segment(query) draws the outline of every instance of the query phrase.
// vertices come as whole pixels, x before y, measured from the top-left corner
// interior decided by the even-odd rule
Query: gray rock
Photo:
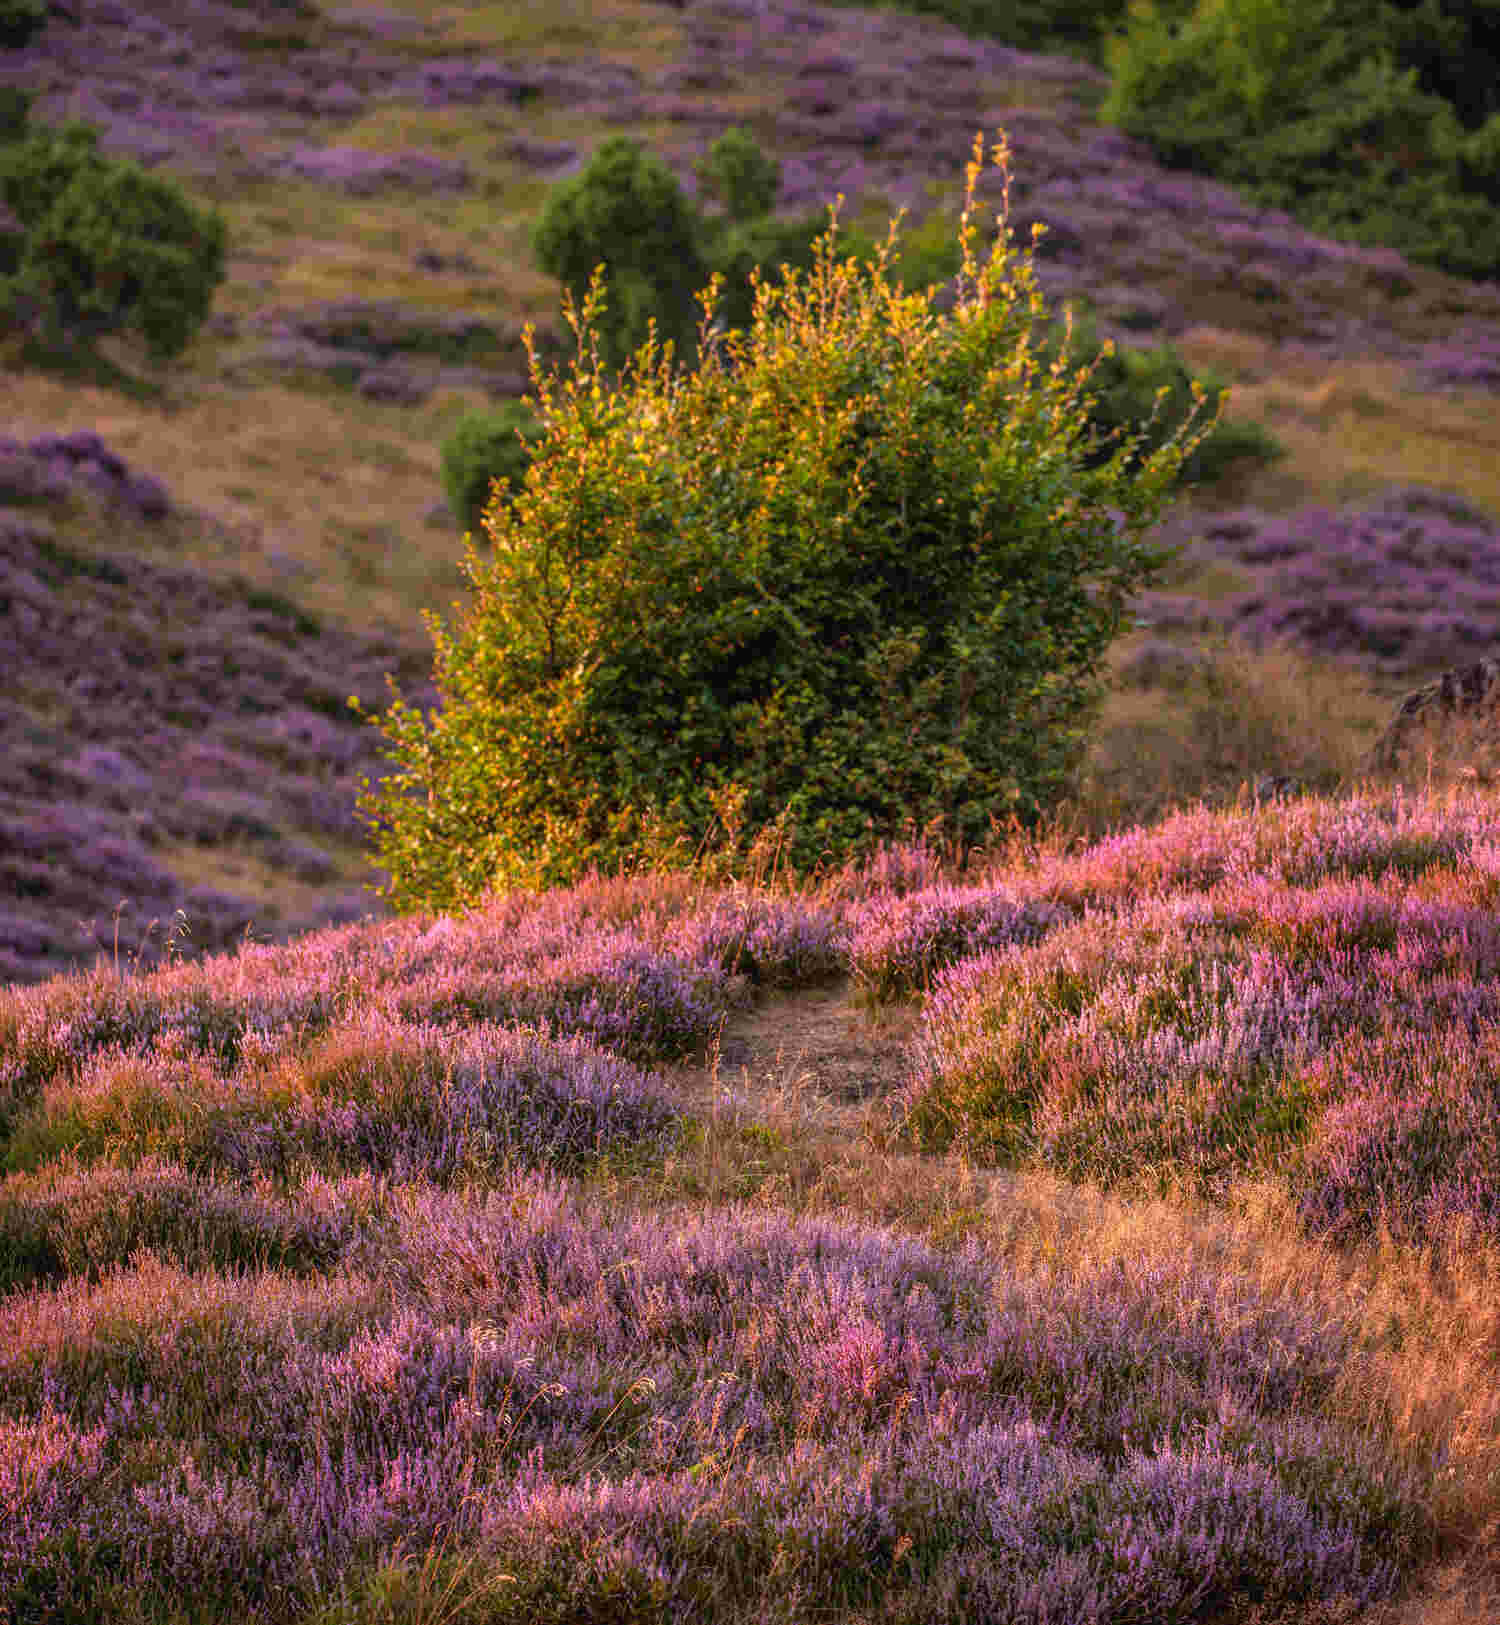
[[[1399,701],[1392,718],[1371,751],[1370,762],[1377,771],[1394,771],[1424,733],[1462,719],[1492,719],[1500,699],[1500,658],[1485,657],[1473,663],[1443,672],[1440,676],[1408,693]]]

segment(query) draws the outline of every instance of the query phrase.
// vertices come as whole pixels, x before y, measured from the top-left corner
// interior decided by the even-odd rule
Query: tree
[[[607,365],[620,366],[645,338],[650,320],[655,317],[660,335],[681,347],[692,344],[692,295],[705,274],[699,243],[700,223],[666,164],[631,139],[621,136],[604,141],[580,174],[553,187],[532,237],[537,265],[560,280],[575,302],[583,298],[596,267],[605,264],[610,288],[610,312],[598,336]]]
[[[1098,666],[1134,591],[1152,582],[1170,555],[1145,541],[1201,431],[1189,425],[1131,469],[1134,445],[1089,468],[1087,372],[1040,365],[1032,336],[1044,313],[1028,253],[1014,268],[1006,232],[977,267],[969,220],[984,148],[976,141],[963,222],[959,303],[943,317],[923,294],[897,296],[883,274],[899,221],[874,268],[835,261],[836,206],[810,277],[758,288],[751,332],[714,343],[706,332],[717,286],[702,293],[704,365],[683,375],[649,341],[636,352],[619,391],[609,389],[593,327],[607,295],[597,274],[580,310],[566,303],[579,343],[570,380],[544,378],[530,350],[543,436],[521,492],[488,511],[489,553],[465,547],[472,597],[451,630],[430,619],[441,708],[428,715],[394,698],[379,719],[394,771],[360,800],[397,907],[444,909],[471,904],[493,886],[552,885],[674,845],[689,855],[732,804],[749,832],[779,830],[792,865],[805,869],[937,818],[964,843],[983,839],[995,818],[1037,819],[1068,787],[1103,688]]]
[[[0,145],[0,198],[21,224],[21,242],[8,261],[0,260],[0,305],[17,321],[38,323],[49,338],[92,340],[130,327],[138,331],[157,360],[179,354],[208,314],[214,291],[223,279],[227,228],[218,212],[199,210],[172,181],[149,174],[131,160],[112,160],[99,153],[97,132],[76,121],[61,129],[22,127],[18,137]]]

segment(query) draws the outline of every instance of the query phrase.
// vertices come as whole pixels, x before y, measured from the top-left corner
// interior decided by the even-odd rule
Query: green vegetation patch
[[[966,843],[982,837],[1000,808],[1031,819],[1066,789],[1098,690],[1092,663],[1119,631],[1129,596],[1167,561],[1143,541],[1206,429],[1186,426],[1145,457],[1134,440],[1091,467],[1088,372],[1042,367],[1031,339],[1045,312],[1028,257],[1013,269],[1003,236],[981,270],[964,229],[964,296],[951,320],[889,290],[882,264],[836,263],[834,221],[805,285],[794,274],[759,298],[750,335],[728,334],[724,355],[683,376],[646,343],[616,392],[594,344],[593,317],[606,303],[599,271],[579,316],[573,377],[560,387],[532,367],[545,434],[516,500],[489,515],[490,555],[465,559],[476,597],[452,633],[433,625],[443,711],[430,719],[397,700],[381,721],[396,770],[363,800],[398,905],[449,908],[500,884],[554,884],[652,849],[694,851],[728,797],[742,797],[746,831],[782,830],[791,862],[809,866],[939,817]],[[970,192],[983,163],[977,142]]]

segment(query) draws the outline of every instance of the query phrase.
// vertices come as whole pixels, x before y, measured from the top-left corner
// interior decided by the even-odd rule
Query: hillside
[[[227,217],[229,272],[204,331],[169,365],[111,339],[93,356],[0,336],[0,1621],[332,1625],[918,1622],[1474,1625],[1500,1618],[1500,1194],[1496,755],[1484,728],[1433,736],[1378,773],[1369,748],[1409,687],[1492,651],[1500,601],[1500,290],[1311,234],[1097,124],[1101,70],[969,38],[931,17],[775,0],[396,0],[377,6],[79,0],[21,51],[0,51],[0,83],[37,91],[34,119],[78,118]],[[459,918],[385,911],[354,807],[381,754],[346,702],[436,698],[423,610],[446,614],[464,585],[438,448],[466,409],[526,392],[525,324],[550,363],[569,355],[556,285],[532,264],[528,233],[549,191],[613,132],[637,136],[698,196],[697,161],[734,124],[783,164],[776,214],[791,219],[844,193],[842,218],[879,237],[900,206],[924,242],[955,221],[974,133],[1009,133],[1012,227],[1046,223],[1038,267],[1049,301],[1083,300],[1122,345],[1170,344],[1235,386],[1231,414],[1272,429],[1286,455],[1189,491],[1162,526],[1185,551],[1110,656],[1111,688],[1075,790],[1050,827],[965,856],[916,839],[809,877],[724,847],[684,868],[500,896]],[[1307,794],[1248,794],[1267,775]]]
[[[231,264],[207,331],[180,362],[158,370],[109,340],[97,365],[12,344],[6,362],[3,558],[17,678],[5,698],[0,968],[26,980],[106,950],[154,964],[170,935],[188,953],[378,908],[352,819],[353,788],[378,755],[340,706],[350,692],[378,704],[387,669],[420,694],[424,607],[444,610],[461,581],[436,469],[440,438],[466,407],[526,391],[522,325],[536,322],[544,356],[564,355],[556,288],[530,264],[526,234],[549,185],[576,170],[605,133],[628,131],[660,153],[694,196],[694,164],[730,122],[743,122],[783,165],[778,214],[805,212],[845,193],[846,216],[879,236],[894,209],[952,218],[973,133],[1004,126],[1016,148],[1012,225],[1046,222],[1040,277],[1050,299],[1089,298],[1105,332],[1131,343],[1170,341],[1238,386],[1234,411],[1264,419],[1291,456],[1205,500],[1233,510],[1174,522],[1194,542],[1172,591],[1141,605],[1141,620],[1181,646],[1220,629],[1329,658],[1316,678],[1299,668],[1290,688],[1338,694],[1336,740],[1320,700],[1315,734],[1246,721],[1259,742],[1195,760],[1205,700],[1123,692],[1082,799],[1084,829],[1159,812],[1173,799],[1226,796],[1254,772],[1293,773],[1326,789],[1348,777],[1403,683],[1484,651],[1496,608],[1494,390],[1500,370],[1500,295],[1383,253],[1318,239],[1092,123],[1104,76],[1082,63],[971,41],[933,19],[805,5],[565,5],[517,15],[492,7],[257,11],[211,2],[138,8],[92,4],[85,29],[57,17],[29,47],[0,55],[0,81],[38,91],[34,118],[89,120],[110,152],[164,168],[227,213]],[[1275,685],[1277,655],[1231,687]],[[141,477],[155,483],[144,508],[128,491]],[[1271,717],[1287,702],[1246,698]]]

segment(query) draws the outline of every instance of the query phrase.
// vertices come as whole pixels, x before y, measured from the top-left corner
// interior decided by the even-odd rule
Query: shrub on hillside
[[[441,709],[429,716],[396,698],[382,719],[393,772],[361,798],[396,906],[451,909],[498,885],[551,885],[664,848],[693,849],[709,835],[724,797],[738,798],[746,832],[779,831],[795,868],[846,856],[936,818],[964,844],[985,837],[995,816],[1035,821],[1065,791],[1102,691],[1097,661],[1123,625],[1129,596],[1154,580],[1170,555],[1144,543],[1202,429],[1182,429],[1132,470],[1129,443],[1101,467],[1088,467],[1086,373],[1040,367],[1031,339],[1045,312],[1028,253],[1017,265],[1003,232],[983,267],[974,262],[969,217],[983,149],[975,143],[957,308],[944,317],[921,294],[898,299],[876,267],[835,261],[836,209],[812,271],[759,300],[751,333],[728,338],[734,369],[718,366],[716,345],[696,375],[676,374],[651,344],[642,346],[619,393],[605,387],[592,323],[605,298],[598,276],[574,322],[579,352],[566,384],[533,371],[546,432],[523,491],[487,514],[491,554],[465,550],[475,597],[452,631],[432,623]]]
[[[1090,413],[1090,426],[1100,434],[1101,444],[1089,459],[1096,464],[1109,460],[1109,437],[1117,431],[1143,436],[1136,461],[1162,446],[1190,418],[1199,392],[1216,402],[1226,388],[1222,379],[1210,371],[1192,374],[1169,344],[1146,350],[1114,347],[1107,351],[1091,320],[1083,319],[1071,339],[1075,359],[1093,367],[1092,386],[1098,395]],[[1220,419],[1179,469],[1179,484],[1213,483],[1238,462],[1270,462],[1285,455],[1283,446],[1257,422]],[[1054,328],[1043,351],[1049,362],[1062,356],[1069,339],[1060,328]]]
[[[27,125],[32,99],[30,93],[14,86],[0,86],[0,146],[18,141],[23,137]]]
[[[1184,20],[1140,0],[1131,9],[1128,31],[1109,52],[1115,79],[1101,116],[1151,144],[1164,162],[1228,179],[1268,206],[1285,210],[1311,229],[1397,249],[1411,259],[1466,276],[1493,277],[1500,261],[1500,95],[1490,82],[1431,58],[1431,39],[1464,27],[1481,63],[1500,64],[1494,25],[1460,21],[1453,7],[1426,0],[1425,25],[1389,6],[1355,8],[1350,0],[1201,0]]]
[[[468,532],[480,533],[482,515],[497,481],[505,492],[519,489],[532,456],[532,446],[542,432],[535,413],[521,402],[507,402],[494,409],[468,412],[458,423],[442,446],[442,474],[449,507]]]
[[[723,276],[724,292],[718,315],[721,328],[748,328],[751,317],[750,273],[758,268],[772,286],[780,281],[783,265],[809,272],[822,221],[817,215],[783,221],[769,214],[780,186],[780,162],[761,152],[748,130],[734,126],[716,141],[698,171],[706,192],[724,205],[723,216],[703,216],[685,195],[664,162],[627,137],[611,138],[597,150],[582,173],[553,188],[532,239],[538,266],[560,279],[575,303],[582,302],[596,266],[605,266],[607,302],[599,313],[596,332],[605,367],[617,372],[643,341],[654,318],[659,342],[671,341],[679,359],[691,368],[699,360],[695,294],[713,272]],[[876,246],[860,234],[851,234],[847,245],[869,260]]]
[[[216,286],[223,280],[226,228],[218,212],[199,210],[173,182],[147,173],[133,162],[111,160],[99,154],[97,132],[75,122],[61,129],[24,127],[20,138],[0,147],[0,198],[22,224],[20,252],[0,277],[0,309],[22,323],[38,322],[52,340],[91,340],[129,327],[138,330],[156,359],[178,355],[207,316]]]
[[[698,169],[699,176],[708,191],[718,198],[734,221],[742,223],[771,213],[780,187],[780,163],[761,151],[750,132],[741,126],[734,126],[718,139]]]
[[[682,348],[691,338],[692,295],[704,276],[697,216],[665,163],[626,136],[605,140],[580,173],[553,187],[533,234],[533,249],[538,266],[559,280],[575,302],[584,298],[596,266],[605,264],[609,280],[609,307],[597,335],[606,364],[617,368],[645,339],[650,318],[656,317],[658,335]]]
[[[45,27],[48,17],[48,0],[0,0],[0,49],[12,49],[24,47]]]

